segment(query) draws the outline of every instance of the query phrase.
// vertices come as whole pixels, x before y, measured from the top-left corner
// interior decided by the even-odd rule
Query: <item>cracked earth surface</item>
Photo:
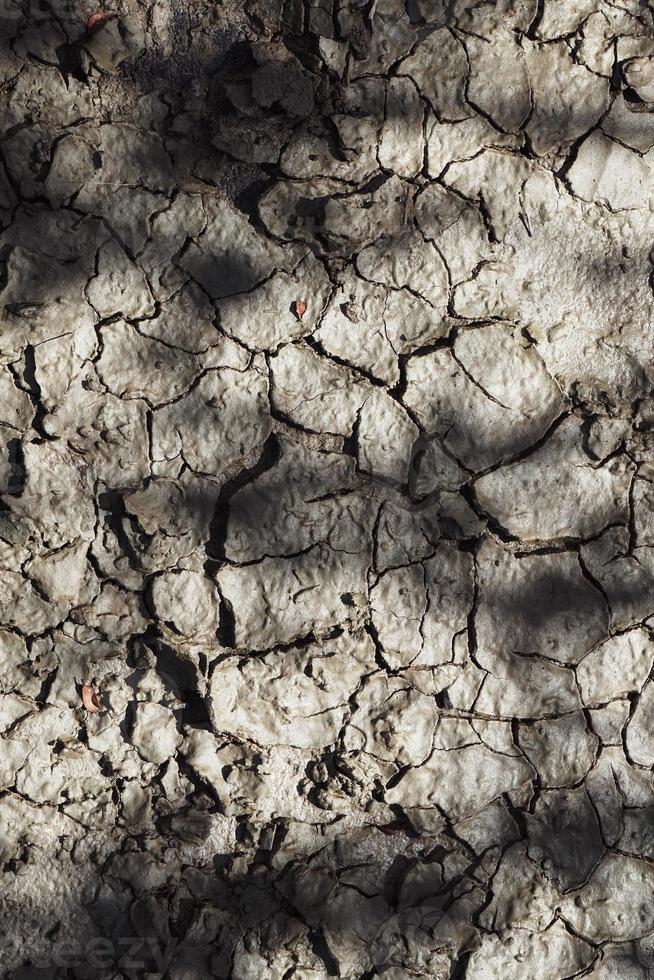
[[[0,820],[0,973],[3,977],[315,980],[325,977],[638,980],[654,975],[654,430],[653,377],[654,16],[638,0],[450,0],[224,0],[121,0],[105,15],[83,0],[3,0],[0,4]]]

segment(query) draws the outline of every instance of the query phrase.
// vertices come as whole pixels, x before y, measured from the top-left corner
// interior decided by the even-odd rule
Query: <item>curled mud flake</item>
[[[294,312],[298,320],[301,321],[307,310],[308,306],[306,302],[302,300],[296,300],[294,303]]]
[[[86,29],[88,35],[92,35],[96,33],[109,21],[116,17],[115,13],[108,11],[104,11],[91,14],[87,20]]]
[[[84,708],[90,713],[99,713],[101,710],[100,704],[97,696],[93,688],[87,685],[82,685],[82,700]]]

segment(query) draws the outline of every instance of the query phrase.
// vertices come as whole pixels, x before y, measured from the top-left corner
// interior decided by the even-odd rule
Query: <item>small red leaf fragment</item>
[[[105,23],[117,16],[111,12],[98,12],[88,17],[86,28],[88,35],[93,34],[103,27]]]
[[[83,684],[82,689],[82,701],[85,708],[89,713],[97,713],[101,710],[99,701],[95,692],[92,687]]]
[[[398,820],[382,825],[376,825],[377,829],[387,836],[389,836],[408,833],[409,825],[405,822]]]
[[[296,300],[294,305],[295,307],[295,314],[297,319],[301,321],[303,317],[307,310],[307,303],[302,300]]]

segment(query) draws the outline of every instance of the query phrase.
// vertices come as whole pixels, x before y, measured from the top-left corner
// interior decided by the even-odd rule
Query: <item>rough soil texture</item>
[[[502,0],[498,3],[427,0],[123,0],[103,13],[86,0],[0,0],[0,972],[6,978],[298,980],[432,977],[472,980],[643,980],[654,975],[654,343],[654,21],[650,5],[636,0]]]

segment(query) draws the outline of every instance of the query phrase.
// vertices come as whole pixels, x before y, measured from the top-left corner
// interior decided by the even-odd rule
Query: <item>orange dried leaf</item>
[[[298,320],[302,320],[303,317],[307,310],[307,303],[301,300],[295,300],[295,313]]]
[[[85,708],[89,713],[97,713],[101,710],[99,701],[95,692],[92,687],[83,684],[82,689],[82,701]]]
[[[87,33],[90,35],[96,32],[103,27],[105,23],[117,16],[111,12],[99,12],[89,16],[86,27]]]

